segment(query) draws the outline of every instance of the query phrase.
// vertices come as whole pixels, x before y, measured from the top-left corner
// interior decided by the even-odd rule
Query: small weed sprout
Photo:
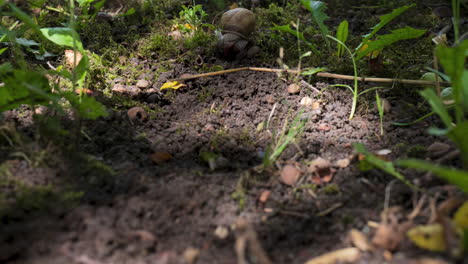
[[[352,92],[353,96],[352,107],[349,118],[351,120],[354,116],[356,109],[358,97],[368,92],[372,91],[383,88],[381,87],[373,87],[360,92],[359,93],[358,86],[358,72],[354,54],[351,51],[343,42],[332,36],[328,35],[327,37],[328,37],[334,40],[344,47],[347,52],[348,52],[353,64],[354,76],[354,87],[348,86],[350,85],[338,84],[332,85],[329,87],[343,87],[347,88]]]
[[[384,134],[383,124],[384,110],[384,106],[382,100],[380,98],[378,91],[376,91],[376,103],[379,115],[380,125],[380,135],[383,136]]]
[[[302,111],[300,111],[293,120],[292,124],[288,128],[288,123],[287,119],[284,123],[280,133],[276,135],[274,131],[272,132],[273,140],[267,148],[263,161],[264,168],[271,166],[279,157],[289,144],[293,143],[300,135],[302,133],[306,123],[307,123],[307,119],[302,117]],[[269,126],[269,124],[266,125]]]

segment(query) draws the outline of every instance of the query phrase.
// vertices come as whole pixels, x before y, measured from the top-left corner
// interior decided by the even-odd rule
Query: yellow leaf
[[[229,7],[230,10],[240,7],[239,6],[235,1],[234,3],[232,3]]]
[[[184,24],[184,27],[188,29],[195,30],[195,27],[193,25],[189,24]]]
[[[425,249],[432,251],[441,252],[445,251],[446,247],[443,232],[443,227],[439,224],[432,224],[430,225],[420,225],[410,229],[407,233],[407,235],[411,241],[419,247]]]
[[[463,229],[468,229],[468,201],[465,201],[463,205],[459,207],[454,216],[454,219],[453,219],[456,226]]]
[[[381,49],[377,50],[375,50],[371,52],[364,56],[369,57],[372,59],[376,59],[379,56],[381,51],[383,50]],[[368,47],[368,44],[364,44],[359,50],[361,52],[365,51]],[[371,42],[370,40],[367,42]]]
[[[176,90],[180,88],[181,87],[187,86],[184,84],[182,84],[177,81],[170,82],[170,81],[165,83],[161,86],[160,90],[168,89],[172,89]]]

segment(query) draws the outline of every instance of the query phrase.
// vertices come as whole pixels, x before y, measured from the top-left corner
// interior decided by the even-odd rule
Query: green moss
[[[323,192],[328,195],[331,195],[336,194],[340,192],[339,186],[335,184],[332,184],[328,185],[323,188]]]
[[[426,147],[419,145],[415,145],[410,147],[407,149],[407,156],[413,158],[424,158],[426,154],[427,150]]]
[[[139,46],[137,52],[144,57],[158,59],[159,61],[176,58],[180,52],[179,45],[178,41],[171,39],[167,34],[162,32],[159,29],[158,32],[153,33],[149,38],[145,38],[140,41]]]

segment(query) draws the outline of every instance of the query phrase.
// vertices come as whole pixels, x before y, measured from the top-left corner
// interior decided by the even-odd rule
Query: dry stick
[[[176,81],[185,81],[204,77],[208,77],[230,73],[249,70],[253,71],[270,72],[278,73],[285,72],[296,74],[300,74],[300,70],[273,69],[269,68],[249,67],[243,67],[239,68],[219,71],[206,73],[183,76],[173,80]],[[378,78],[368,77],[370,78],[362,77],[357,77],[357,81],[370,82],[393,83],[413,84],[426,85],[449,84],[448,82],[436,82],[421,80],[402,79],[382,78]],[[339,79],[350,80],[354,80],[355,76],[347,75],[336,74],[325,72],[320,72],[315,75],[321,77]]]

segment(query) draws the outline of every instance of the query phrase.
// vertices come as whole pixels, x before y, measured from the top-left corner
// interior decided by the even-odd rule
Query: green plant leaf
[[[444,47],[440,45],[436,47],[436,53],[442,66],[449,77],[452,83],[453,93],[453,97],[455,101],[455,105],[456,119],[459,123],[463,117],[463,113],[468,111],[468,73],[465,67],[465,61],[467,56],[468,48],[468,40],[465,40],[457,46],[452,48],[448,47]]]
[[[415,29],[411,27],[407,26],[407,27],[401,29],[391,30],[392,33],[378,36],[377,40],[371,41],[367,40],[363,41],[363,47],[367,45],[367,47],[362,49],[358,50],[357,55],[357,59],[360,59],[370,53],[377,50],[381,50],[385,47],[394,43],[395,42],[402,40],[417,38],[423,35],[427,30],[423,30]]]
[[[117,15],[116,17],[121,17],[133,15],[136,11],[134,8],[130,8],[128,11],[122,14]]]
[[[82,58],[77,66],[74,71],[75,71],[75,80],[79,89],[80,89],[83,87],[85,79],[89,69],[89,61],[88,56],[85,55],[87,54],[83,54]]]
[[[0,112],[7,110],[13,109],[23,104],[33,105],[40,104],[47,105],[51,100],[55,100],[55,96],[51,92],[51,90],[48,79],[40,73],[32,71],[22,70],[12,70],[6,63],[0,67],[0,78],[3,82],[3,86],[0,86]]]
[[[24,46],[40,46],[41,44],[33,40],[29,40],[22,38],[16,38],[16,42],[21,45]]]
[[[413,159],[409,159],[403,160],[397,162],[398,165],[410,168],[433,172],[434,173],[441,178],[457,186],[466,193],[468,193],[468,172],[448,167],[438,165],[421,160]]]
[[[450,130],[447,135],[457,146],[460,151],[461,151],[461,155],[465,168],[468,168],[468,121],[465,121],[461,123],[458,123],[456,127]]]
[[[308,69],[302,72],[301,75],[307,76],[311,75],[315,75],[317,73],[322,72],[327,70],[327,68],[322,67],[320,68],[314,68]]]
[[[0,50],[0,55],[5,52],[8,48],[3,48],[1,49]]]
[[[85,96],[80,96],[72,92],[67,92],[63,94],[80,116],[84,118],[94,120],[99,117],[104,116],[104,117],[108,115],[108,113],[103,105],[97,101],[93,97]]]
[[[359,143],[355,143],[354,146],[355,150],[359,153],[365,155],[365,160],[371,164],[372,165],[388,173],[401,181],[410,187],[414,189],[418,189],[418,187],[417,187],[412,184],[401,174],[396,170],[392,162],[382,160],[377,157],[366,150],[363,144]]]
[[[34,31],[39,35],[42,37],[43,36],[40,30],[40,27],[35,23],[31,17],[22,11],[14,5],[10,3],[8,5],[16,17],[26,24],[26,26]]]
[[[294,35],[294,36],[308,45],[309,48],[316,54],[320,54],[320,53],[316,47],[315,46],[315,45],[310,42],[306,40],[302,32],[300,32],[297,30],[292,29],[289,24],[288,25],[276,26],[269,29],[274,30],[285,33],[288,33]]]
[[[325,11],[327,7],[325,3],[320,1],[304,0],[300,0],[301,4],[311,13],[312,17],[314,20],[318,25],[322,35],[328,46],[330,45],[328,40],[326,36],[330,33],[328,27],[323,22],[329,18],[326,14]]]
[[[408,9],[414,6],[415,6],[415,4],[411,4],[411,5],[402,6],[402,7],[395,9],[390,13],[379,17],[380,18],[380,22],[373,27],[372,26],[372,30],[369,34],[362,36],[364,37],[362,42],[365,42],[371,38],[383,27],[395,18]],[[356,49],[356,51],[358,51],[362,45],[359,45]]]
[[[337,29],[336,38],[342,42],[343,43],[345,43],[348,37],[348,22],[347,20],[343,20],[339,25]],[[337,56],[340,57],[342,56],[345,50],[344,46],[338,42],[337,43],[338,48],[337,51]]]
[[[40,30],[47,39],[58,45],[63,46],[67,46],[72,48],[76,47],[79,51],[83,53],[84,50],[78,34],[76,31],[70,28],[64,27],[57,27],[53,28],[41,28]]]
[[[444,105],[441,98],[438,97],[432,89],[426,89],[420,92],[420,94],[428,101],[431,106],[432,110],[437,114],[438,114],[441,119],[446,127],[449,128],[453,127],[452,123],[452,119]]]
[[[79,4],[80,7],[87,6],[91,4],[94,0],[76,0]]]

